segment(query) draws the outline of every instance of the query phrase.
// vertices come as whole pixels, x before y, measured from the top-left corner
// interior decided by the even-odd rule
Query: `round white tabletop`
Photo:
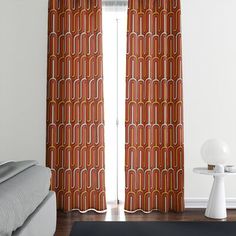
[[[194,168],[193,171],[195,173],[207,175],[218,176],[232,175],[236,175],[236,170],[232,170],[231,172],[227,172],[219,173],[218,171],[218,173],[213,170],[208,170],[208,168],[204,167],[196,167],[198,168]]]

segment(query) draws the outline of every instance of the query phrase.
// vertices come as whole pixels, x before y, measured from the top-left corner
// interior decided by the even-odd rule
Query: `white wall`
[[[191,172],[194,167],[205,165],[200,156],[200,149],[203,142],[210,138],[220,138],[228,142],[232,150],[232,159],[229,163],[236,164],[236,75],[235,71],[236,67],[236,30],[235,26],[236,20],[236,13],[235,15],[236,4],[236,0],[182,0],[182,17],[184,74],[185,136],[185,196],[187,199],[204,198],[208,197],[212,181],[212,177],[196,175]],[[226,180],[227,198],[236,198],[236,192],[235,177],[227,177]]]
[[[47,41],[47,11],[48,5],[47,0],[0,0],[0,161],[14,159],[18,160],[27,159],[36,159],[43,165],[45,161],[45,109],[46,85]]]

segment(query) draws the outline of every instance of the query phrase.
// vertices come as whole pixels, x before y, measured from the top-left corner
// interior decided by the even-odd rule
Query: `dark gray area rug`
[[[146,221],[138,222],[131,222],[133,221],[125,222],[109,222],[85,221],[87,222],[82,221],[80,222],[74,222],[70,236],[134,236],[206,236],[236,236],[236,222],[218,222],[220,221],[212,222],[162,222],[158,221],[154,222],[144,222]]]

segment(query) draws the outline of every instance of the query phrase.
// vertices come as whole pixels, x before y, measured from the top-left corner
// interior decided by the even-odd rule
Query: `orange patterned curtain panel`
[[[126,171],[125,202],[125,211],[134,212],[138,210],[149,212],[153,210],[157,210],[163,212],[173,211],[180,212],[184,210],[184,181],[183,177],[184,173],[183,169],[184,165],[183,128],[182,77],[181,36],[180,21],[180,0],[129,0],[128,7],[127,59],[126,88],[126,154],[125,167]]]
[[[52,190],[56,191],[58,208],[67,211],[75,209],[85,212],[92,209],[98,211],[103,211],[106,209],[105,188],[104,159],[104,123],[103,90],[102,21],[101,0],[51,0],[49,3],[49,24],[48,47],[48,82],[47,105],[47,166],[51,168],[52,172]]]

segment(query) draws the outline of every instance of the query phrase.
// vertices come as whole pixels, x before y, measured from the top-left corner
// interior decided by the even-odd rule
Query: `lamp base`
[[[216,165],[209,165],[208,163],[208,170],[214,170],[215,166]]]

